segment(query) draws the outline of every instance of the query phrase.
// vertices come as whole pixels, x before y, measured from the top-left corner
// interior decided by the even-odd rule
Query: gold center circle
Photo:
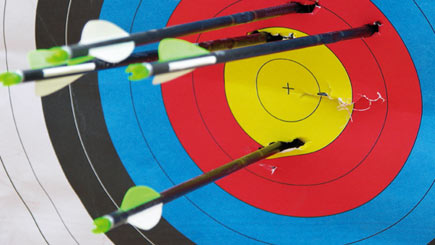
[[[286,59],[274,59],[267,62],[261,66],[257,74],[256,84],[257,90],[257,95],[261,105],[274,118],[287,122],[297,122],[305,119],[315,112],[321,100],[321,96],[315,97],[315,99],[309,99],[303,98],[307,95],[316,95],[321,93],[319,85],[314,75],[306,67],[294,60]],[[277,79],[275,74],[282,74],[285,75]]]
[[[334,53],[325,45],[317,46],[250,58],[226,63],[224,72],[226,97],[230,110],[240,127],[254,140],[261,145],[265,146],[275,141],[290,141],[298,137],[305,141],[305,145],[297,150],[276,154],[270,158],[275,158],[312,153],[325,147],[335,140],[345,128],[350,119],[353,110],[351,81],[343,65]],[[308,35],[295,29],[277,27],[262,29],[270,33],[287,35],[294,34],[297,38]]]

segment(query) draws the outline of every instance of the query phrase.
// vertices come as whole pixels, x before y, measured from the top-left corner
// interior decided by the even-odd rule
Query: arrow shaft
[[[111,63],[96,59],[90,62],[76,65],[52,67],[48,68],[28,70],[19,71],[23,78],[22,82],[26,82],[45,79],[69,76],[96,71],[125,66],[133,63],[148,62],[152,62],[158,60],[158,50],[152,50],[132,54],[130,57],[123,61],[118,63]],[[244,36],[209,41],[198,43],[198,45],[210,51],[243,47],[255,44],[265,43],[265,42],[278,40],[278,39],[265,32],[257,33]]]
[[[240,24],[247,23],[264,19],[283,15],[293,13],[311,13],[315,5],[304,5],[297,3],[288,3],[282,5],[256,10],[244,12],[226,16],[218,17],[200,21],[166,27],[161,29],[132,34],[127,37],[118,38],[89,44],[78,44],[66,47],[64,47],[69,53],[71,58],[85,56],[89,54],[89,49],[106,46],[127,42],[134,41],[137,46],[162,40],[163,38],[182,36],[202,32],[208,31]]]
[[[245,47],[236,49],[219,51],[200,56],[172,61],[155,63],[143,63],[152,75],[157,75],[170,72],[174,72],[182,70],[193,69],[199,67],[238,60],[275,53],[309,47],[324,44],[328,44],[332,43],[356,38],[367,37],[378,31],[378,25],[366,25],[361,27],[338,31],[331,32],[315,35],[298,38],[293,39],[267,43],[249,47]]]
[[[160,197],[144,204],[124,212],[122,211],[117,211],[105,216],[112,221],[112,228],[113,228],[125,223],[129,217],[156,205],[169,202],[179,197],[187,194],[203,186],[213,182],[263,159],[287,149],[297,148],[305,144],[301,140],[296,139],[291,142],[276,142],[231,162],[182,183],[160,193]]]
[[[67,66],[61,66],[49,68],[41,69],[27,70],[21,71],[23,78],[23,82],[27,82],[37,80],[67,76],[84,73],[94,71],[97,66],[96,62],[90,62],[86,63],[77,65]]]
[[[239,170],[268,157],[275,154],[287,149],[292,148],[298,148],[304,144],[301,140],[297,139],[290,143],[284,142],[276,142],[240,158],[230,162],[222,166],[182,183],[167,190],[162,192],[160,197],[163,203],[171,201],[190,192]]]
[[[113,63],[107,62],[97,59],[95,59],[89,62],[81,64],[60,66],[38,69],[27,70],[17,71],[23,78],[22,82],[43,81],[43,79],[48,79],[68,76],[87,73],[102,70],[119,67],[134,63],[141,62],[152,62],[158,60],[158,53],[156,49],[151,51],[146,51],[133,54],[127,59],[122,62],[118,63]]]

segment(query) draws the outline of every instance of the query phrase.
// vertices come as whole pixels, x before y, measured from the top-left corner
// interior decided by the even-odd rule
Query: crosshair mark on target
[[[271,116],[281,121],[288,122],[296,122],[304,120],[314,113],[318,107],[321,101],[319,85],[314,75],[303,65],[293,60],[287,59],[282,59],[276,58],[265,63],[258,69],[256,80],[256,88],[258,100],[266,112]],[[286,86],[281,87],[284,81],[291,80],[290,82],[286,82]],[[277,88],[286,90],[280,92]],[[276,76],[277,73],[281,75]]]

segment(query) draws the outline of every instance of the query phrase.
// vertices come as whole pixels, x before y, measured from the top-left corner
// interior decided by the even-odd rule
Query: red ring
[[[378,92],[389,101],[382,103],[375,103],[370,110],[363,112],[354,112],[352,116],[353,120],[333,143],[318,152],[301,156],[267,160],[262,162],[279,167],[273,175],[265,168],[258,164],[220,180],[217,184],[238,199],[264,210],[285,215],[308,217],[330,215],[346,211],[366,203],[382,191],[395,177],[405,162],[414,142],[420,121],[421,109],[421,97],[418,79],[412,62],[403,43],[389,22],[371,2],[356,1],[347,7],[338,1],[328,1],[320,4],[324,7],[313,14],[288,15],[281,17],[188,37],[186,39],[193,42],[242,35],[253,30],[273,26],[281,26],[296,29],[309,34],[313,34],[359,26],[379,20],[383,23],[380,33],[363,41],[355,40],[334,44],[328,46],[342,62],[348,73],[352,83],[354,99],[361,93],[375,99]],[[239,126],[232,115],[225,97],[224,84],[224,65],[217,65],[196,70],[193,74],[185,76],[162,87],[162,93],[169,118],[180,141],[195,163],[204,171],[208,171],[230,160],[241,156],[258,148],[258,144],[249,137]],[[206,4],[200,5],[195,1],[184,1],[180,3],[169,21],[169,25],[209,18],[215,15],[216,9],[224,9],[219,16],[270,6],[270,1],[240,1],[230,6],[231,1],[215,1],[212,9]],[[201,9],[201,11],[190,12],[191,8]],[[277,5],[285,1],[275,1]]]

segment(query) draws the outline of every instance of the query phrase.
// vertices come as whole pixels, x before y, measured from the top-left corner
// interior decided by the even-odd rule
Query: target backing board
[[[292,33],[298,37],[361,26],[378,20],[381,24],[379,32],[370,37],[258,57],[201,68],[161,86],[152,85],[152,78],[137,82],[129,82],[124,67],[88,74],[55,94],[41,98],[34,96],[34,84],[0,88],[0,196],[0,242],[6,244],[317,244],[367,243],[372,244],[426,244],[435,238],[435,192],[433,188],[435,176],[434,131],[435,109],[434,82],[435,44],[435,8],[431,0],[320,0],[313,13],[287,15],[214,31],[182,37],[192,43],[243,35],[261,29],[276,33]],[[219,1],[175,0],[99,0],[89,1],[67,0],[0,0],[2,13],[1,70],[25,69],[27,51],[78,42],[84,24],[91,19],[106,19],[132,33],[283,4],[285,0],[223,0]],[[151,231],[142,231],[130,226],[122,226],[104,235],[92,235],[92,219],[118,209],[127,188],[136,185],[146,185],[161,191],[201,174],[277,140],[290,140],[299,136],[308,142],[300,150],[279,154],[237,172],[165,205],[161,222]],[[137,51],[156,49],[157,43],[137,48]],[[313,4],[311,0],[297,0],[304,4]]]

